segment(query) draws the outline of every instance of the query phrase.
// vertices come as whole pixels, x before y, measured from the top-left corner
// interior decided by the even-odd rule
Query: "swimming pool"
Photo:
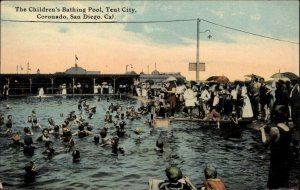
[[[60,152],[50,160],[45,160],[41,152],[45,150],[44,144],[36,143],[37,148],[33,157],[25,157],[21,149],[10,148],[11,140],[1,134],[0,141],[0,176],[5,187],[12,189],[21,189],[29,186],[35,189],[94,189],[115,190],[122,189],[139,190],[148,189],[148,178],[165,179],[164,169],[171,164],[178,165],[182,170],[184,175],[189,176],[196,187],[200,187],[204,179],[203,170],[208,163],[216,166],[218,170],[218,177],[222,179],[228,188],[236,190],[251,189],[266,189],[269,164],[269,156],[267,151],[257,139],[259,139],[259,132],[248,128],[244,129],[240,138],[229,138],[222,130],[200,126],[193,122],[171,122],[171,129],[153,129],[144,122],[151,117],[147,115],[138,120],[127,121],[126,129],[130,137],[120,140],[120,144],[125,150],[125,155],[113,155],[110,148],[106,148],[94,143],[92,136],[83,138],[74,137],[76,145],[74,149],[81,150],[81,163],[73,163],[71,152],[65,152],[60,140],[53,139],[55,151]],[[27,117],[31,115],[32,110],[36,111],[38,122],[44,127],[49,127],[48,118],[52,117],[58,125],[63,121],[67,114],[74,110],[78,114],[77,104],[79,97],[63,97],[41,98],[26,97],[28,98],[15,98],[1,102],[0,112],[5,114],[5,119],[8,114],[13,115],[13,130],[23,134],[23,128],[31,125],[27,123]],[[97,111],[93,119],[87,119],[88,115],[83,112],[83,117],[94,127],[93,132],[99,134],[100,128],[104,127],[104,115],[109,105],[119,103],[125,108],[129,105],[137,107],[141,105],[140,101],[126,98],[121,100],[112,98],[108,101],[103,96],[100,102],[97,97],[87,97],[88,104],[97,106]],[[23,184],[24,164],[32,159],[40,170],[35,183],[29,184]],[[161,154],[154,152],[156,140],[159,136],[163,138],[165,145],[165,152]],[[137,135],[133,133],[136,127],[141,128],[141,144],[136,144]],[[35,141],[41,134],[41,130],[34,130],[33,140]],[[294,168],[291,178],[293,181],[299,174],[299,170]],[[113,132],[114,126],[109,123],[109,132]],[[77,132],[77,125],[71,126],[73,132]],[[5,126],[1,126],[1,132],[5,131]],[[6,109],[6,104],[9,104],[10,109]],[[299,160],[295,160],[298,165]],[[60,117],[62,112],[64,116]]]

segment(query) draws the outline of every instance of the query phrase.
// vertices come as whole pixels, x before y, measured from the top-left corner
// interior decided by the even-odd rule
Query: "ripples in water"
[[[0,176],[3,180],[5,186],[11,189],[33,188],[38,189],[98,189],[111,190],[124,189],[137,190],[148,189],[148,178],[166,179],[164,169],[171,164],[178,165],[198,188],[204,180],[203,170],[207,164],[214,164],[218,170],[218,175],[225,183],[228,189],[238,190],[257,189],[266,189],[266,183],[268,175],[269,159],[268,151],[260,143],[257,139],[258,132],[246,129],[242,130],[238,137],[225,133],[221,130],[207,126],[200,126],[195,122],[171,122],[171,129],[152,129],[143,123],[151,116],[147,115],[139,120],[127,121],[126,127],[130,137],[120,139],[120,144],[125,150],[125,155],[113,155],[109,147],[103,147],[93,143],[93,137],[88,137],[81,139],[75,138],[76,144],[75,148],[81,151],[81,163],[73,163],[71,153],[65,151],[59,139],[53,139],[55,150],[61,152],[50,160],[45,160],[41,153],[44,149],[43,144],[37,144],[37,148],[33,157],[25,157],[21,149],[9,148],[11,141],[6,137],[0,136]],[[47,121],[51,116],[59,125],[70,111],[75,111],[78,115],[77,104],[79,99],[76,97],[68,98],[45,98],[40,102],[38,98],[9,99],[10,109],[5,108],[6,102],[0,105],[0,112],[13,115],[13,129],[23,135],[23,127],[28,126],[27,119],[32,110],[36,111],[39,122],[43,127],[49,127]],[[97,134],[104,125],[104,114],[110,103],[122,103],[125,109],[129,104],[137,108],[142,104],[138,101],[130,100],[121,101],[114,99],[98,102],[96,97],[88,97],[89,104],[97,106],[97,113],[93,119],[87,119],[87,115],[83,113],[84,118],[94,127],[93,131]],[[34,183],[27,185],[23,183],[24,164],[33,159],[39,168],[39,174]],[[154,151],[155,143],[157,138],[162,138],[165,144],[165,152],[160,154]],[[142,129],[140,145],[135,143],[136,136],[133,131],[137,127]],[[34,142],[41,134],[41,130],[35,130],[33,138]],[[295,171],[291,175],[295,180],[299,175],[299,170]],[[72,124],[72,130],[77,132],[77,126]],[[114,130],[113,124],[109,124],[109,131]],[[60,117],[62,112],[65,117]]]

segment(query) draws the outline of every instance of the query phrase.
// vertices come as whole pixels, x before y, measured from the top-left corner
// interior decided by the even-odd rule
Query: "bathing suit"
[[[224,183],[219,179],[207,179],[204,183],[205,190],[226,190]]]
[[[171,181],[163,181],[165,182],[161,182],[158,186],[159,186],[159,190],[191,190],[191,188],[186,184],[180,182],[174,183],[169,182]]]

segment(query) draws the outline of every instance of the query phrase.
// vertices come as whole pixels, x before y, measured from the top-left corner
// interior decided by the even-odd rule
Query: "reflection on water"
[[[150,177],[154,178],[165,179],[164,169],[171,164],[178,164],[185,175],[189,176],[194,184],[199,188],[204,179],[203,170],[208,162],[218,167],[218,175],[230,189],[266,189],[269,161],[267,150],[256,140],[259,133],[248,129],[243,130],[240,138],[231,138],[221,130],[200,126],[191,122],[171,122],[172,129],[152,129],[144,123],[151,116],[147,115],[139,120],[127,121],[126,129],[131,136],[120,140],[120,144],[125,150],[125,155],[112,155],[110,148],[101,146],[93,143],[93,137],[88,137],[81,139],[75,138],[75,148],[81,151],[81,163],[73,163],[71,153],[66,152],[59,139],[53,139],[55,151],[61,152],[50,160],[44,160],[41,152],[45,150],[43,144],[36,143],[37,148],[33,157],[25,157],[21,149],[10,148],[11,140],[1,135],[0,140],[0,176],[6,187],[16,189],[26,187],[23,181],[24,166],[28,161],[33,160],[39,168],[39,174],[35,182],[29,185],[37,189],[123,189],[140,190],[148,188],[148,181]],[[33,109],[37,112],[38,122],[44,127],[50,127],[47,121],[50,116],[59,124],[63,121],[67,114],[74,110],[78,115],[77,104],[79,98],[52,98],[43,98],[45,99],[33,98],[9,99],[10,109],[6,109],[6,102],[2,100],[0,110],[5,116],[9,114],[13,115],[13,130],[23,134],[23,128],[30,125],[26,122]],[[110,103],[121,103],[125,109],[128,105],[139,107],[141,103],[135,100],[121,100],[111,99],[109,103],[105,99],[99,102],[97,97],[88,97],[88,104],[97,106],[97,112],[93,119],[87,119],[88,115],[82,115],[94,127],[93,132],[99,134],[100,130],[104,125],[104,115]],[[165,142],[165,153],[157,154],[154,150],[156,140],[160,136]],[[141,128],[141,143],[136,145],[134,130],[137,127]],[[41,134],[41,130],[35,130],[33,136],[34,142]],[[72,125],[73,132],[77,131],[77,125]],[[110,133],[115,128],[110,123]],[[1,126],[1,133],[5,130],[5,126]],[[299,170],[292,177],[299,176]],[[65,117],[60,117],[62,112]]]

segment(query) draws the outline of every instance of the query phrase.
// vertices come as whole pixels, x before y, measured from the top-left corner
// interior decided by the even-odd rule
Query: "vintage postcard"
[[[299,1],[142,1],[1,1],[1,21],[0,104],[0,189],[102,189],[106,190],[125,189],[131,190],[152,189],[204,189],[210,183],[222,189],[238,189],[299,188],[299,107],[300,103],[299,74]],[[264,144],[271,144],[266,149]],[[283,135],[287,130],[289,135]]]

